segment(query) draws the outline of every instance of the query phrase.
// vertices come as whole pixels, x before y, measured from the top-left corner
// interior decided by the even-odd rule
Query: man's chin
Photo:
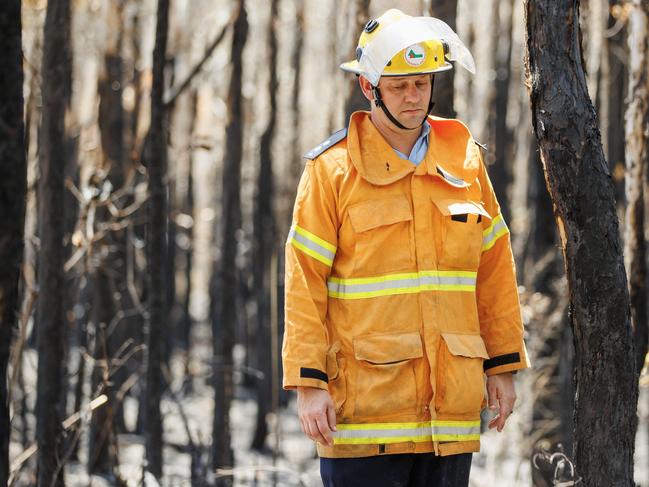
[[[400,123],[409,130],[413,130],[419,128],[423,123],[426,117],[426,115],[423,110],[419,110],[408,114],[402,114],[399,118]]]

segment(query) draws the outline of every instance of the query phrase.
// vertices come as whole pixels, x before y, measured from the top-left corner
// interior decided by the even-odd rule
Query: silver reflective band
[[[376,277],[358,278],[346,278],[330,277],[327,282],[328,296],[333,298],[344,299],[360,299],[403,294],[409,294],[427,291],[475,292],[477,273],[470,271],[417,271],[419,272],[393,274]]]
[[[294,224],[290,229],[287,242],[293,245],[304,252],[308,255],[325,264],[331,267],[335,254],[335,248],[334,246]]]

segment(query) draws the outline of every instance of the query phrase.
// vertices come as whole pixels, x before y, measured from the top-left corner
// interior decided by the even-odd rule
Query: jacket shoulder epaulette
[[[347,127],[337,131],[330,135],[326,140],[322,142],[312,149],[305,153],[303,157],[310,160],[314,159],[339,142],[344,139],[347,135]]]

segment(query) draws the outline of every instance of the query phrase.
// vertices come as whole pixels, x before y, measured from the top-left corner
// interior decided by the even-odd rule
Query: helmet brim
[[[390,77],[413,76],[425,74],[432,74],[440,72],[444,72],[453,69],[453,65],[449,62],[445,62],[445,64],[434,69],[424,70],[415,72],[393,73],[383,73],[380,77]],[[354,60],[345,62],[340,65],[340,68],[344,71],[360,75],[362,74],[358,61]]]

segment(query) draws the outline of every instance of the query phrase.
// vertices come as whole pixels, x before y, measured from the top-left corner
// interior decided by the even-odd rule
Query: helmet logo
[[[406,48],[404,52],[404,56],[405,60],[409,65],[414,66],[420,66],[424,62],[425,58],[425,51],[423,47],[419,44],[415,44]]]

